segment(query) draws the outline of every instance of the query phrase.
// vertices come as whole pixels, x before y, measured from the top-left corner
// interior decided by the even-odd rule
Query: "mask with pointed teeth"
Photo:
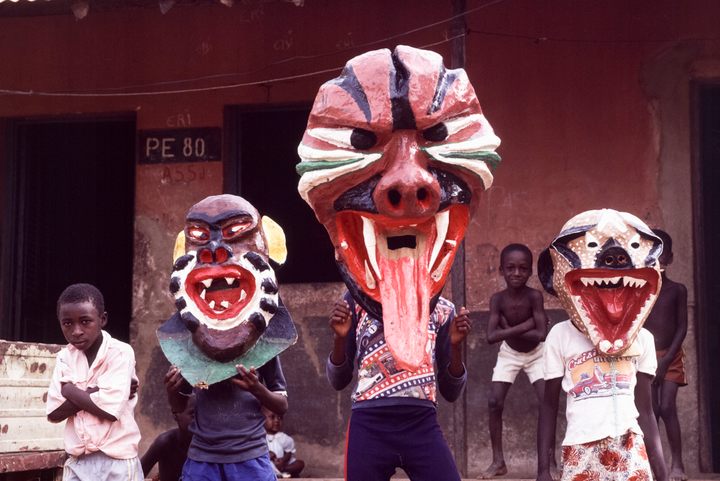
[[[455,255],[481,191],[490,187],[493,179],[491,169],[501,160],[495,151],[500,142],[483,113],[464,69],[445,70],[441,56],[432,52],[399,45],[393,52],[386,49],[369,52],[349,60],[340,77],[323,84],[317,96],[298,152],[301,160],[296,169],[301,176],[298,189],[329,233],[343,279],[356,301],[373,316],[383,322],[386,340],[398,367],[413,370],[432,361],[426,348],[430,313],[445,283]]]
[[[550,293],[557,296],[575,326],[604,354],[614,356],[620,355],[631,346],[654,304],[661,287],[661,277],[658,258],[662,250],[662,242],[647,225],[634,215],[609,209],[603,209],[584,212],[570,219],[550,246],[540,256],[538,262],[538,274],[545,289]]]
[[[179,235],[176,245],[175,261],[170,286],[180,318],[192,335],[193,342],[205,355],[214,360],[224,362],[237,358],[253,347],[278,309],[278,289],[274,271],[268,261],[268,241],[263,227],[270,221],[260,218],[257,210],[243,198],[231,195],[210,196],[194,205],[187,213],[184,231]]]

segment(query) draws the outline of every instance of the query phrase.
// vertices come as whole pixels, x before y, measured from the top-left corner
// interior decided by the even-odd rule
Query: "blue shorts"
[[[274,472],[272,463],[267,454],[262,456],[242,462],[232,463],[211,463],[195,461],[188,458],[183,466],[182,477],[182,481],[243,481],[247,480],[268,481],[278,481]]]
[[[355,409],[351,413],[348,429],[346,451],[346,481],[388,481],[398,468],[402,468],[412,481],[460,481],[460,477],[452,455],[437,420],[436,408],[430,406],[397,405]]]

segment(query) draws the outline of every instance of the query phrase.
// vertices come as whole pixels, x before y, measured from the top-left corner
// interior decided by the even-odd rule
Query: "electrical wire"
[[[50,92],[27,90],[22,90],[0,89],[0,94],[48,97],[125,97],[182,94],[214,91],[231,89],[250,86],[267,85],[292,80],[310,77],[330,72],[338,72],[343,68],[340,66],[331,68],[295,75],[227,85],[159,91],[108,93],[68,92]],[[420,46],[419,48],[426,48],[449,42],[467,35],[463,33],[458,35],[444,39],[440,41]]]
[[[164,91],[107,93],[108,92],[138,88],[147,88],[181,84],[230,77],[237,77],[257,73],[272,67],[300,60],[310,60],[334,55],[383,43],[447,23],[469,14],[500,3],[507,0],[491,0],[476,7],[466,10],[462,13],[431,23],[383,38],[327,52],[311,55],[299,55],[272,62],[260,68],[245,72],[211,75],[192,78],[117,87],[94,88],[93,92],[79,91],[47,92],[27,90],[0,89],[0,94],[13,95],[60,97],[113,97],[140,96],[187,93],[220,90],[259,85],[263,85],[313,76],[342,69],[338,67],[291,76],[218,86],[186,89],[179,89]],[[435,42],[423,45],[417,48],[426,48],[442,44],[464,36],[466,32]]]
[[[594,39],[564,38],[540,35],[536,36],[524,34],[515,34],[482,30],[468,29],[468,33],[472,34],[529,40],[535,43],[548,42],[558,42],[588,44],[658,44],[672,42],[681,40],[692,41],[718,41],[720,38],[715,38],[709,37],[705,38],[699,37],[683,39],[648,39],[644,40],[638,39],[615,39],[611,40],[603,39]]]

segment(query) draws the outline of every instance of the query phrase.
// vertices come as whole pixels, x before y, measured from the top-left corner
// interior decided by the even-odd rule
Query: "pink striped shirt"
[[[138,456],[138,444],[141,436],[133,412],[138,398],[129,399],[131,379],[137,379],[135,372],[135,357],[132,347],[111,337],[107,332],[102,331],[103,340],[92,366],[88,366],[87,359],[83,352],[71,345],[66,346],[58,354],[48,394],[46,411],[49,415],[66,401],[61,392],[61,383],[70,382],[82,390],[96,386],[100,389],[90,395],[92,401],[101,409],[114,416],[118,420],[113,422],[99,418],[85,411],[80,411],[67,419],[64,434],[65,450],[71,455],[76,456],[101,451],[110,457],[118,459],[129,459]]]

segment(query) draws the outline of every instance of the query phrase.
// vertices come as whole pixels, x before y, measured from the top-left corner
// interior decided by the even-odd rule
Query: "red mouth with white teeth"
[[[251,273],[239,266],[225,266],[221,267],[195,268],[188,276],[186,280],[186,288],[189,295],[203,314],[211,318],[219,320],[233,319],[242,311],[252,298],[256,288],[255,279]]]
[[[463,239],[469,219],[469,207],[457,203],[429,218],[412,223],[405,219],[401,221],[376,214],[352,211],[343,211],[337,214],[335,224],[339,252],[348,270],[361,290],[372,299],[381,304],[382,308],[385,336],[396,362],[401,368],[413,370],[430,361],[426,350],[430,300],[442,290],[459,244]]]
[[[392,275],[388,270],[389,264],[403,257],[409,257],[417,261],[421,259],[425,261],[416,268],[426,273],[430,294],[435,295],[441,290],[458,246],[464,236],[469,218],[468,208],[464,205],[455,205],[440,212],[428,220],[409,225],[407,219],[400,222],[380,215],[347,211],[338,213],[336,219],[337,238],[343,260],[357,283],[367,295],[378,302],[382,302],[379,284]]]
[[[653,300],[658,290],[660,275],[657,270],[650,268],[621,270],[595,269],[578,269],[568,272],[565,277],[565,282],[576,306],[579,301],[582,308],[578,310],[582,319],[596,330],[600,341],[608,341],[612,347],[600,350],[610,353],[616,352],[628,347],[628,343],[641,326],[640,322],[646,318],[653,304]]]

